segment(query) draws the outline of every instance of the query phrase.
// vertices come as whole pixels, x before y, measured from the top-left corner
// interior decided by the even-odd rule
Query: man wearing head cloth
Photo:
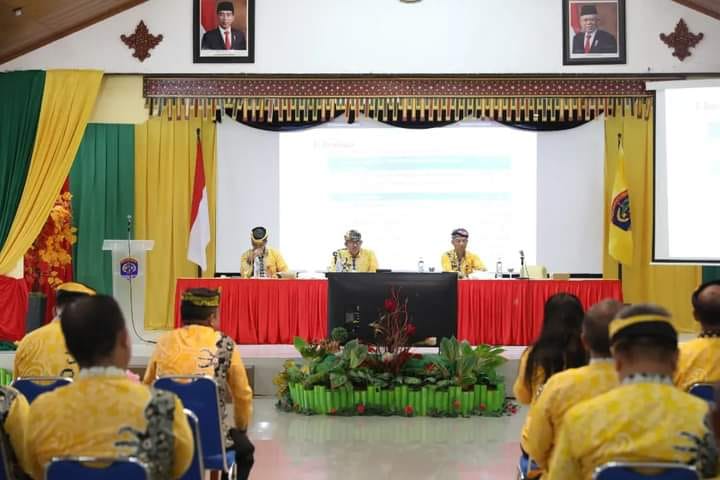
[[[254,448],[247,437],[246,431],[250,423],[253,409],[253,393],[250,386],[243,361],[233,340],[219,330],[220,326],[219,311],[221,293],[217,290],[202,288],[193,288],[182,292],[181,309],[181,318],[183,326],[165,334],[160,338],[148,364],[143,381],[149,386],[159,377],[171,375],[207,375],[215,378],[219,386],[221,403],[221,412],[226,412],[225,398],[232,398],[234,418],[223,418],[223,428],[230,442],[235,447],[238,466],[238,478],[246,478],[253,463],[253,454]]]
[[[246,40],[244,32],[232,27],[235,17],[235,11],[233,2],[229,1],[222,1],[217,4],[216,8],[218,28],[213,29],[205,33],[202,38],[201,45],[201,49],[218,50],[246,50]]]
[[[713,433],[709,425],[709,403],[674,387],[672,377],[678,361],[678,336],[667,311],[660,306],[639,304],[622,309],[609,325],[610,345],[620,385],[606,393],[572,407],[564,417],[547,475],[548,480],[583,479],[590,480],[596,468],[609,462],[622,460],[637,462],[670,462],[693,466],[702,478],[714,478],[718,473],[718,452]]]
[[[63,309],[79,298],[87,296],[94,296],[96,292],[82,283],[74,282],[66,282],[57,287],[53,321],[41,327],[26,335],[21,341],[15,354],[13,372],[13,378],[33,376],[63,376],[73,378],[79,370],[77,363],[68,351],[60,325],[60,317]]]
[[[486,267],[480,258],[475,254],[466,250],[469,236],[468,230],[461,228],[457,228],[451,234],[451,242],[454,248],[444,253],[441,258],[441,264],[444,272],[458,272],[460,277],[463,278],[468,276],[475,271],[485,271]]]
[[[356,230],[350,230],[344,235],[345,244],[345,248],[333,252],[328,271],[335,272],[376,272],[378,267],[377,260],[375,254],[372,250],[362,248],[362,235]]]
[[[241,276],[244,278],[269,278],[278,277],[280,273],[288,272],[288,267],[279,251],[273,248],[267,246],[268,238],[268,230],[264,227],[260,226],[252,229],[250,237],[252,248],[243,253],[241,260]]]
[[[608,32],[599,29],[600,19],[596,5],[588,4],[582,6],[580,12],[580,22],[581,30],[573,38],[572,54],[617,53],[617,42],[614,36]]]

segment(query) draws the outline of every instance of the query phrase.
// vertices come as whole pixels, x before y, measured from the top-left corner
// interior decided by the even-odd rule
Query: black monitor
[[[374,336],[369,324],[377,320],[383,308],[385,299],[389,298],[393,288],[398,289],[401,296],[407,298],[410,321],[417,328],[410,342],[417,343],[434,336],[438,341],[444,337],[456,336],[457,328],[457,273],[405,273],[395,272],[393,273],[328,273],[328,334],[336,327],[341,326],[351,329],[351,323],[359,314],[359,323],[356,330],[358,338],[367,341],[374,341]]]

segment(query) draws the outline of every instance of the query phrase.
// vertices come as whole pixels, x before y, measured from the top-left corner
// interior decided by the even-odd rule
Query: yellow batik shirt
[[[528,416],[527,437],[524,441],[523,448],[542,470],[547,469],[554,444],[565,414],[570,408],[585,400],[593,398],[610,390],[618,385],[618,377],[612,359],[592,360],[590,365],[578,368],[569,369],[554,375],[546,382],[541,393],[533,404]]]
[[[288,267],[280,252],[274,248],[266,247],[263,258],[265,273],[265,277],[275,277],[279,272],[288,272]],[[241,261],[241,274],[242,278],[250,278],[254,276],[254,261],[249,261],[254,250],[251,249],[242,254]]]
[[[675,385],[682,390],[687,391],[694,383],[711,383],[720,382],[720,337],[702,337],[690,341],[680,345],[679,359],[674,381]]]
[[[214,360],[217,356],[217,344],[220,339],[221,333],[208,326],[198,325],[189,325],[164,334],[158,341],[156,348],[150,359],[144,378],[144,383],[151,385],[158,377],[176,375],[207,375],[214,378]],[[244,364],[237,349],[234,347],[227,376],[227,381],[233,404],[235,426],[242,430],[246,430],[250,422],[253,407],[252,402],[253,393],[248,380]]]
[[[13,378],[37,376],[52,376],[75,377],[78,371],[78,366],[71,354],[68,352],[59,319],[55,318],[50,323],[31,332],[21,340],[15,353],[13,372]]]
[[[694,466],[703,478],[711,478],[717,475],[718,454],[710,424],[708,403],[676,388],[668,378],[666,383],[649,380],[625,383],[599,396],[572,407],[565,416],[550,463],[547,480],[591,479],[595,468],[612,461],[643,462],[672,462]]]
[[[356,257],[352,257],[349,251],[345,247],[345,249],[338,250],[338,256],[344,266],[344,271],[351,272],[376,272],[378,267],[378,263],[375,255],[373,251],[368,249],[361,249]],[[330,264],[328,271],[333,272],[337,271],[336,266],[336,260],[334,256],[330,259]]]
[[[519,369],[513,389],[514,395],[518,402],[527,405],[532,405],[541,393],[546,380],[545,375],[545,370],[541,367],[536,367],[533,373],[533,377],[530,383],[530,387],[526,384],[525,375],[528,357],[533,347],[528,347],[521,356]],[[521,445],[525,445],[527,440],[532,409],[527,416],[521,432]]]
[[[462,261],[458,265],[458,259],[457,254],[454,249],[446,252],[442,255],[441,260],[442,270],[445,272],[458,272],[463,276],[467,276],[476,271],[484,271],[486,268],[479,256],[466,250],[465,256]]]
[[[7,413],[3,424],[3,428],[8,437],[19,467],[23,470],[27,472],[30,467],[28,463],[25,447],[25,436],[27,431],[29,411],[29,405],[26,399],[20,392],[9,386],[0,386],[2,411],[7,407]],[[3,404],[7,398],[9,405]]]
[[[145,416],[145,410],[151,398],[151,390],[144,385],[129,380],[124,372],[118,370],[117,374],[100,375],[83,378],[81,374],[72,384],[39,396],[30,407],[26,446],[26,453],[32,478],[44,479],[44,467],[55,456],[95,456],[104,457],[135,456],[138,446],[124,446],[115,444],[120,441],[137,442],[139,437],[132,432],[142,433],[147,431],[148,423]],[[173,396],[175,403],[173,417],[174,451],[173,460],[173,478],[179,478],[189,466],[192,459],[194,448],[193,438],[180,400]],[[120,431],[127,427],[134,431]]]

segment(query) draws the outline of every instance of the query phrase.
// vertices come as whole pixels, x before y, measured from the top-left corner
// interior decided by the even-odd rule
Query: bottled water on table
[[[497,278],[502,278],[503,274],[503,266],[502,259],[498,259],[496,263],[496,267],[495,276]]]
[[[421,256],[418,262],[418,272],[424,272],[425,270],[425,266],[424,261],[422,257]]]

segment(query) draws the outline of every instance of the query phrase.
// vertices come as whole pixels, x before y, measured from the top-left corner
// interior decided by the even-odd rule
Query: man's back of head
[[[119,306],[112,297],[102,295],[79,298],[65,307],[61,316],[61,326],[68,349],[82,369],[97,366],[114,366],[125,369],[129,361],[130,353],[129,339],[125,326],[125,321]]]
[[[677,332],[672,324],[669,312],[662,307],[650,304],[637,304],[621,310],[610,324],[610,339],[612,353],[621,379],[634,374],[672,375],[677,365],[678,349]]]
[[[592,357],[597,358],[607,358],[611,357],[609,336],[609,326],[612,320],[623,307],[622,303],[613,299],[606,299],[595,304],[586,311],[583,321],[582,332],[583,340]]]
[[[220,295],[219,290],[204,288],[193,288],[184,291],[182,295],[181,306],[181,318],[184,325],[188,325],[197,324],[211,326],[216,316],[220,300]]]
[[[695,319],[700,322],[704,330],[711,330],[720,333],[720,280],[714,280],[705,283],[699,286],[692,296],[692,301]]]

